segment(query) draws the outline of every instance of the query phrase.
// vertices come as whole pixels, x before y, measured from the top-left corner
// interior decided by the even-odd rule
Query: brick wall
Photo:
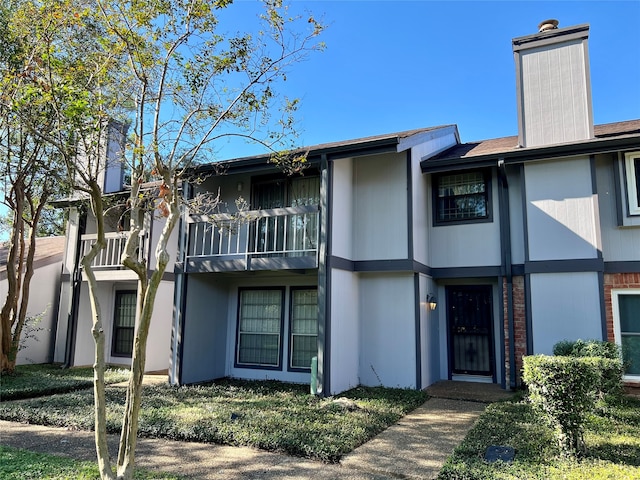
[[[513,298],[514,328],[515,362],[516,374],[516,384],[519,385],[522,365],[522,357],[526,355],[526,347],[527,343],[526,334],[526,320],[525,301],[524,280],[524,276],[515,276],[512,278]],[[511,340],[509,337],[508,312],[508,305],[507,301],[508,295],[506,277],[503,281],[503,305],[504,315],[503,322],[505,341],[505,359],[506,385],[510,385],[510,358],[509,353]]]

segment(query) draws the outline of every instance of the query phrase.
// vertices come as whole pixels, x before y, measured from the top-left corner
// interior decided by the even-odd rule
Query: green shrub
[[[597,388],[601,377],[599,371],[601,358],[535,355],[523,357],[523,379],[529,389],[529,399],[534,407],[554,429],[560,448],[565,454],[572,456],[583,451],[584,442],[582,437],[584,425],[588,414],[594,410]]]
[[[573,341],[564,340],[555,344],[553,348],[554,355],[559,356],[584,357],[597,357],[603,360],[595,362],[596,367],[598,368],[600,380],[599,379],[597,390],[600,397],[609,396],[617,396],[621,394],[622,390],[622,379],[624,368],[620,347],[616,344],[608,341],[592,340],[579,340]]]

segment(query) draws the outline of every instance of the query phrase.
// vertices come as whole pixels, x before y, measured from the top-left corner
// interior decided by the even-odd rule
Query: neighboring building
[[[65,241],[65,237],[43,237],[36,239],[36,247],[33,265],[34,273],[31,281],[27,317],[30,318],[24,328],[21,337],[21,345],[17,357],[17,365],[48,363],[52,361],[57,321],[57,300],[59,291],[60,275]],[[0,298],[3,305],[6,300],[8,286],[6,266],[8,251],[7,246],[1,246],[0,251]]]
[[[461,144],[456,126],[448,125],[309,147],[308,166],[301,175],[286,176],[264,156],[237,159],[198,167],[198,182],[182,187],[189,199],[206,192],[220,193],[221,204],[217,213],[208,215],[186,211],[173,240],[177,261],[169,267],[155,311],[147,370],[168,370],[171,384],[190,384],[225,377],[310,382],[312,357],[317,357],[319,394],[332,395],[361,384],[421,389],[443,378],[496,383],[506,388],[517,386],[523,354],[550,353],[554,342],[565,339],[606,339],[623,345],[629,381],[640,380],[640,119],[593,127],[586,25],[548,30],[512,40],[517,74],[518,136]],[[72,364],[92,363],[89,306],[76,255],[90,244],[93,224],[72,209],[63,275],[57,360]],[[128,361],[120,355],[121,339],[131,337],[135,318],[122,312],[133,302],[134,276],[118,266],[120,233],[112,233],[100,277],[111,364]],[[150,218],[143,255],[152,255],[155,229]],[[249,209],[238,212],[236,199],[245,199]]]
[[[120,258],[124,249],[128,228],[128,213],[126,207],[128,192],[123,188],[124,172],[123,164],[120,160],[126,131],[118,122],[110,122],[103,155],[106,161],[99,178],[104,192],[121,207],[109,208],[105,217],[106,238],[107,246],[93,262],[97,282],[106,344],[105,359],[108,364],[130,366],[137,315],[136,302],[137,274],[121,265]],[[97,225],[94,217],[80,198],[57,203],[69,209],[69,217],[66,234],[67,242],[65,249],[59,294],[58,329],[56,340],[54,361],[69,366],[88,366],[94,364],[94,340],[92,334],[92,313],[89,297],[88,285],[80,264],[82,255],[88,252],[96,238]],[[146,366],[146,372],[165,371],[169,368],[171,328],[173,305],[173,261],[171,261],[160,285],[148,340]],[[157,242],[164,222],[148,212],[144,219],[144,229],[141,235],[139,256],[149,259],[149,265],[154,265]],[[175,234],[170,242],[172,250],[176,251]]]

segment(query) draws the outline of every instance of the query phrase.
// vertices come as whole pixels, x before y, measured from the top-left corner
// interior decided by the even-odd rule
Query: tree
[[[146,347],[156,293],[169,258],[167,245],[184,203],[179,190],[194,163],[213,160],[216,142],[228,136],[255,141],[274,153],[285,149],[295,129],[294,116],[298,101],[279,96],[276,92],[286,78],[287,68],[323,46],[315,40],[324,27],[311,16],[292,16],[280,0],[262,0],[263,11],[254,29],[231,36],[220,29],[228,10],[234,8],[230,0],[134,0],[122,2],[111,0],[18,0],[13,28],[20,29],[21,37],[32,39],[30,55],[21,57],[31,71],[29,89],[37,104],[53,114],[44,131],[34,123],[26,122],[29,133],[53,147],[66,166],[67,177],[84,197],[97,222],[97,240],[81,262],[89,287],[95,345],[95,441],[101,479],[127,479],[132,477]],[[105,338],[92,261],[106,245],[104,218],[107,206],[98,180],[107,129],[113,117],[132,121],[132,147],[126,159],[131,164],[131,187],[127,205],[130,211],[131,224],[122,263],[138,275],[138,319],[118,457],[114,475],[107,449],[104,376],[105,362]],[[156,265],[149,265],[136,254],[144,214],[158,215],[166,220],[155,251]],[[296,170],[305,159],[279,154],[275,158],[288,169]],[[148,191],[141,187],[153,180],[158,187]],[[280,115],[273,115],[279,105]]]
[[[0,7],[0,62],[2,74],[0,78],[0,169],[4,182],[0,187],[4,194],[3,203],[9,210],[7,216],[9,235],[7,265],[8,292],[0,311],[0,371],[11,373],[15,370],[16,359],[27,314],[30,286],[34,271],[33,264],[37,234],[49,225],[50,211],[46,205],[54,194],[62,193],[59,171],[60,156],[56,149],[43,138],[51,131],[54,112],[38,101],[37,77],[29,66],[28,57],[37,58],[31,45],[13,28],[15,1],[10,4]]]

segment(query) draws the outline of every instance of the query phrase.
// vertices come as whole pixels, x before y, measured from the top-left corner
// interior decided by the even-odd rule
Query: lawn
[[[308,385],[296,385],[270,381],[245,381],[225,380],[206,385],[177,387],[166,385],[144,386],[139,432],[140,436],[241,446],[250,446],[334,463],[344,455],[396,422],[427,399],[425,392],[377,387],[358,387],[340,395],[353,400],[352,408],[347,408],[328,399],[323,399],[310,395]],[[88,430],[93,428],[93,394],[90,388],[67,393],[0,403],[0,419],[46,425]],[[119,432],[125,397],[125,388],[112,386],[107,388],[108,409],[107,414],[108,432]]]
[[[17,367],[15,375],[0,375],[0,401],[14,400],[58,393],[65,393],[79,389],[93,387],[93,368],[77,368],[63,369],[60,365],[50,364],[46,365],[21,365]],[[105,380],[108,384],[120,382],[127,380],[130,372],[125,369],[108,368],[105,373]]]
[[[601,404],[586,425],[585,438],[587,453],[580,460],[563,458],[560,454],[550,429],[539,420],[526,400],[490,404],[465,439],[456,449],[440,473],[439,480],[522,479],[611,480],[640,479],[640,400],[627,397],[620,400]],[[484,452],[489,445],[512,446],[516,452],[513,464],[499,462],[490,465],[483,460]]]
[[[4,480],[94,480],[100,476],[96,462],[81,462],[69,458],[31,452],[24,450],[0,446],[0,477]],[[145,470],[137,469],[134,473],[134,480],[179,480],[181,477]]]

